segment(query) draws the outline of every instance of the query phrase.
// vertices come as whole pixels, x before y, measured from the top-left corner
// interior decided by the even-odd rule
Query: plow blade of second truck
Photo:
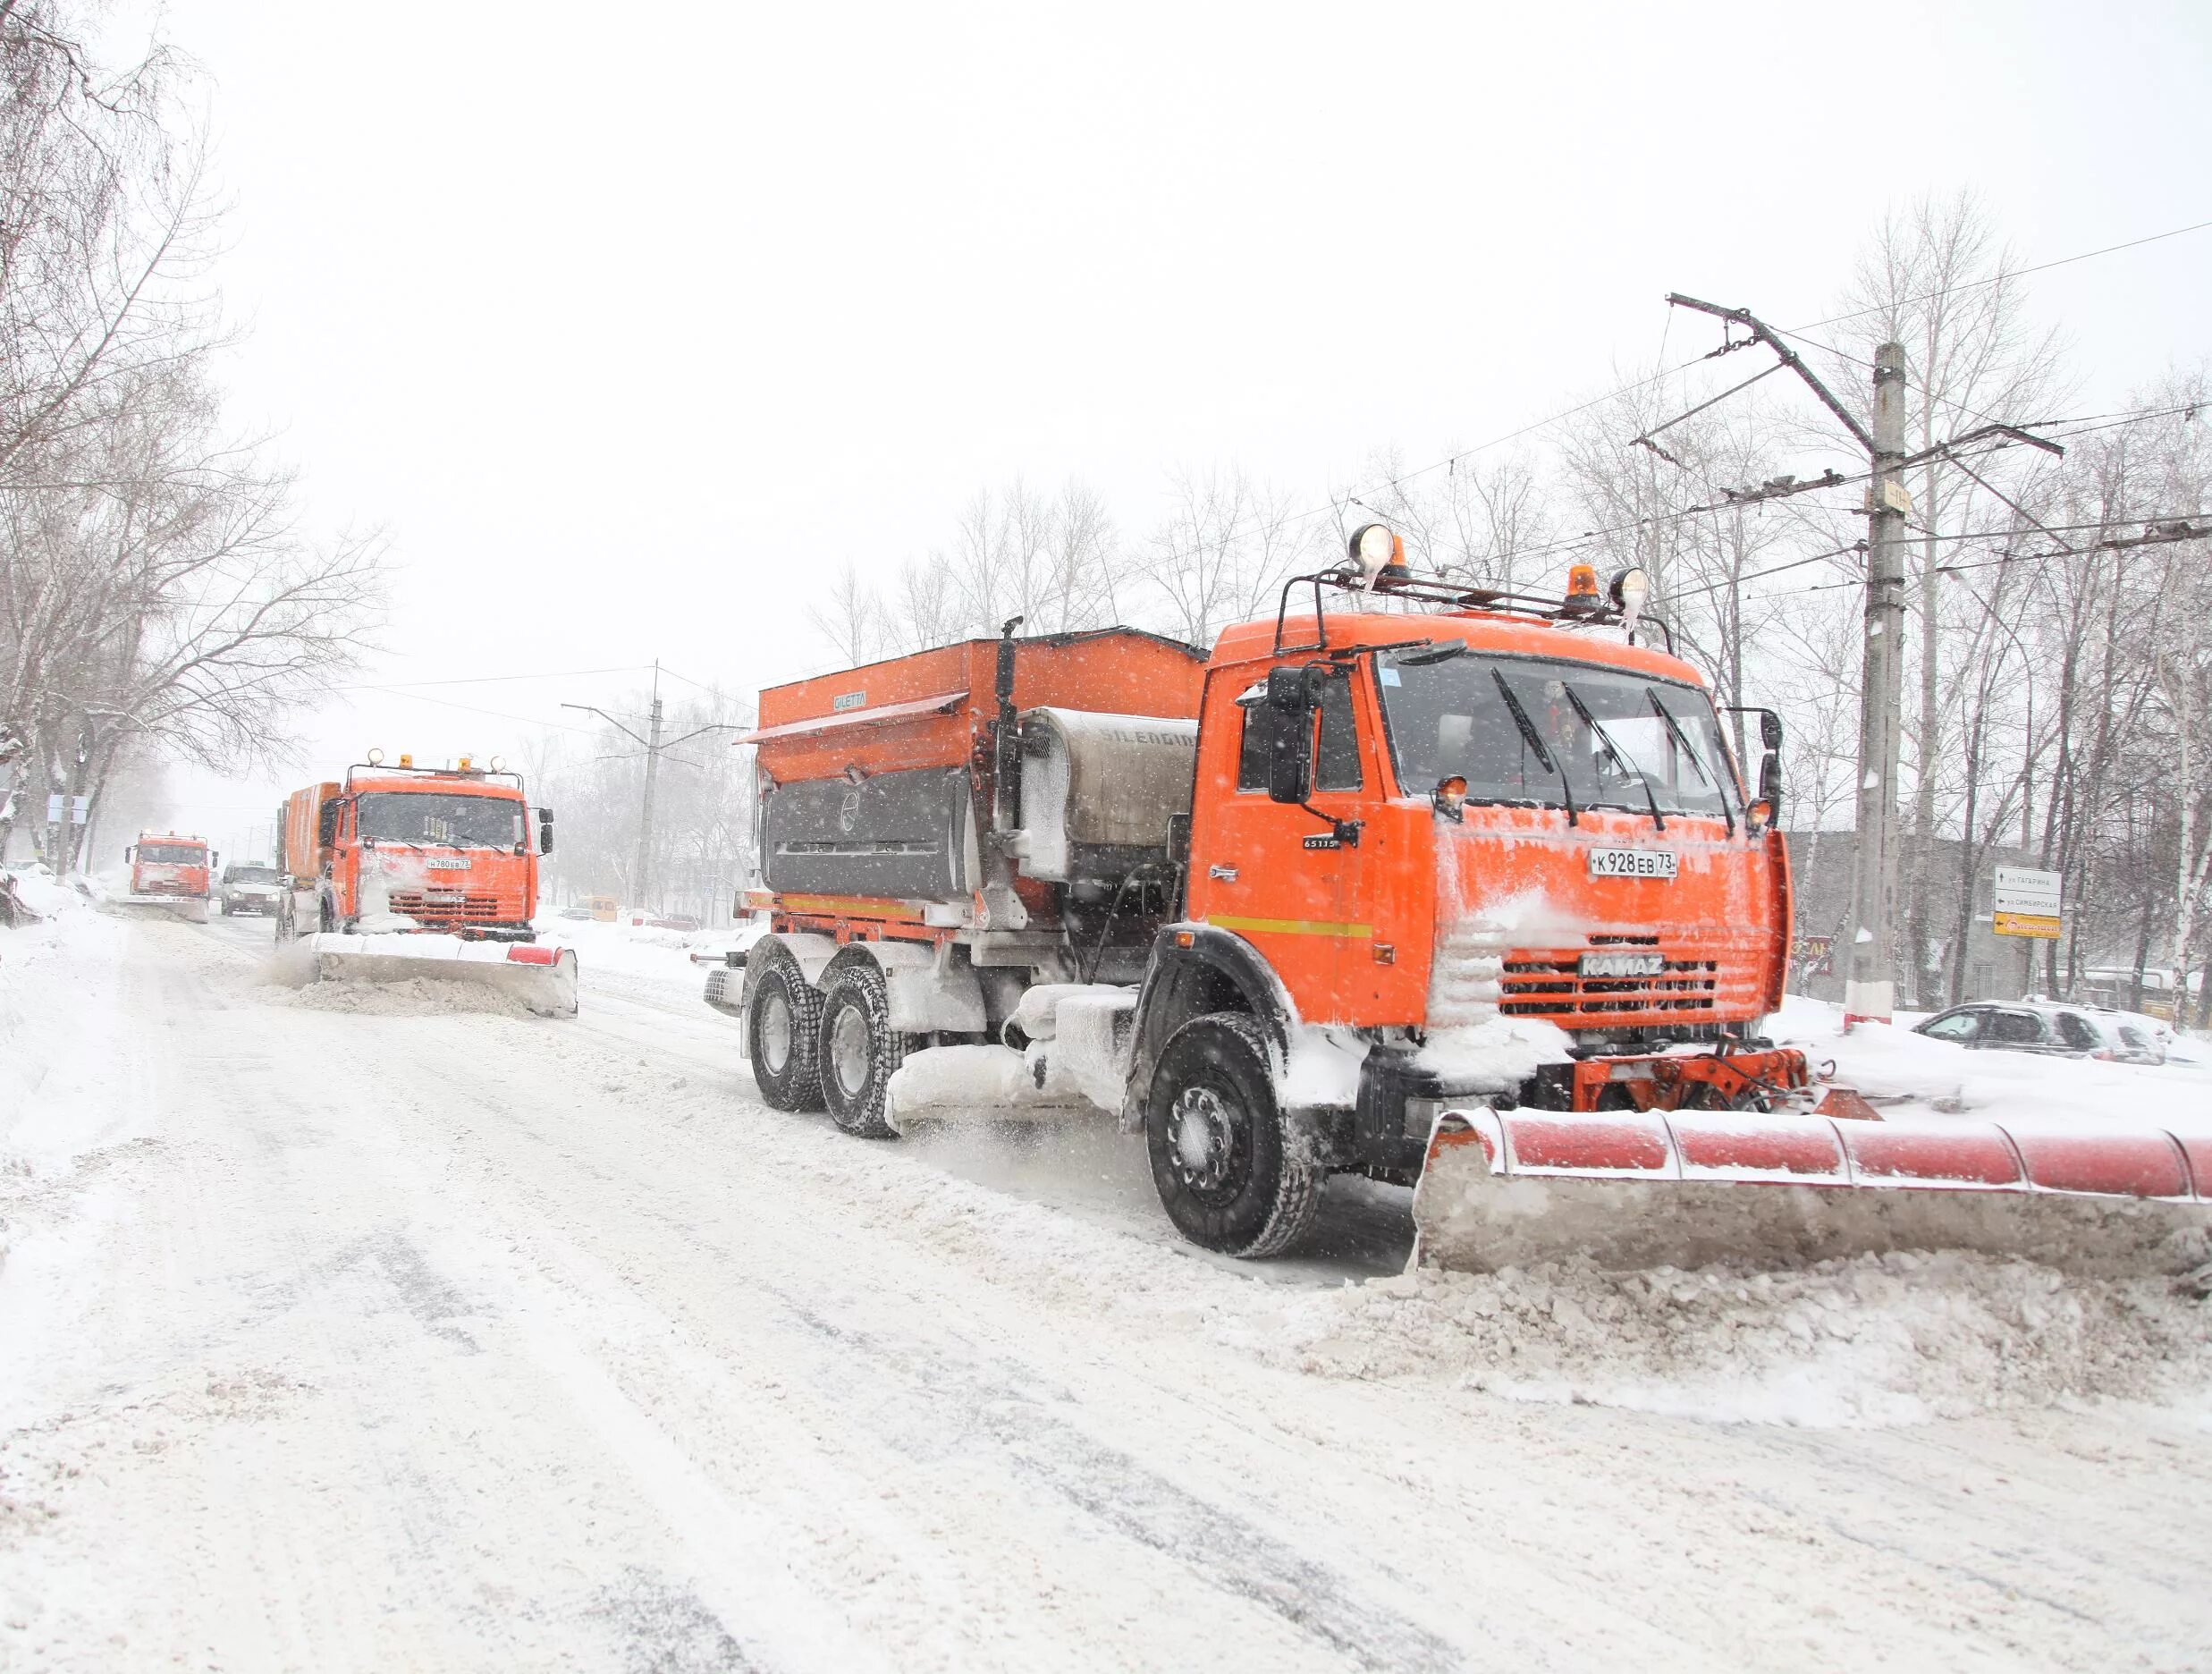
[[[1676,1112],[1570,1113],[1480,1108],[1447,1112],[1437,1122],[1414,1203],[1422,1264],[1482,1272],[1581,1257],[1612,1271],[1738,1262],[1774,1267],[1893,1249],[1969,1249],[2089,1272],[2190,1272],[2212,1257],[2212,1139],[2154,1129],[2038,1130],[1981,1121],[1921,1126],[1811,1115]]]
[[[106,909],[126,916],[177,917],[191,923],[207,923],[210,917],[209,901],[205,897],[127,894],[109,897],[103,904]]]
[[[313,979],[376,983],[418,978],[478,983],[520,1001],[530,1011],[547,1016],[571,1016],[578,1009],[578,960],[573,949],[545,944],[478,941],[436,934],[358,935],[325,933],[308,935],[296,944],[298,956],[307,960]]]

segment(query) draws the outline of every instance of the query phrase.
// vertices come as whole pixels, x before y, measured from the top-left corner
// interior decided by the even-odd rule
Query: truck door
[[[1268,793],[1268,764],[1275,729],[1297,723],[1266,705],[1263,679],[1237,701],[1233,757],[1214,756],[1211,766],[1234,773],[1201,770],[1200,795],[1207,803],[1195,824],[1190,896],[1193,916],[1238,934],[1267,957],[1305,1021],[1340,1020],[1343,968],[1369,961],[1372,926],[1359,917],[1358,850],[1339,841],[1330,822],[1358,819],[1368,774],[1356,723],[1351,679],[1339,672],[1327,681],[1312,726],[1313,785],[1309,807],[1271,801]]]

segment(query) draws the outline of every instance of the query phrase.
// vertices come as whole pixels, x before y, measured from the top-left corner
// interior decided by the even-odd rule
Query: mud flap
[[[574,949],[549,944],[491,943],[430,934],[359,936],[322,932],[301,939],[287,957],[305,961],[307,979],[388,983],[414,977],[479,983],[517,998],[532,1011],[545,1016],[572,1016],[578,1010],[578,967]]]
[[[1574,1113],[1478,1108],[1448,1112],[1437,1120],[1414,1199],[1418,1263],[1479,1272],[1582,1257],[1613,1271],[1736,1261],[1788,1266],[1873,1250],[1958,1248],[2020,1256],[2051,1265],[2090,1272],[2189,1272],[2212,1254],[2212,1139],[2157,1131],[2034,1132],[1976,1122],[1922,1127],[1809,1115],[1673,1112]]]

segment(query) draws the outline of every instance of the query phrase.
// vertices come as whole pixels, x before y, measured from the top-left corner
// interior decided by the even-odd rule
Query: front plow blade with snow
[[[1983,1122],[1917,1126],[1805,1115],[1675,1112],[1572,1113],[1475,1109],[1445,1112],[1437,1122],[1414,1203],[1421,1264],[1482,1272],[1585,1256],[1602,1268],[1692,1267],[1730,1260],[1786,1266],[1870,1251],[1954,1248],[2012,1255],[2082,1272],[2184,1272],[2204,1264],[2212,1243],[2212,1139],[2156,1129],[2036,1132]]]
[[[210,920],[209,900],[203,897],[160,895],[124,895],[109,898],[104,904],[108,910],[128,917],[176,917],[187,922],[205,924]]]
[[[578,960],[571,948],[534,943],[502,943],[433,934],[355,935],[325,933],[309,935],[297,944],[300,955],[311,962],[311,976],[317,979],[376,983],[414,978],[479,983],[517,998],[532,1011],[547,1016],[570,1016],[578,1010]]]

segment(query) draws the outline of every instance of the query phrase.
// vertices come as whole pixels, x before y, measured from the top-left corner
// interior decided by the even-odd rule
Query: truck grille
[[[502,912],[501,900],[498,895],[439,892],[393,892],[388,898],[391,910],[426,925],[442,927],[520,921],[520,911]]]
[[[1508,960],[1505,963],[1499,1010],[1507,1015],[1682,1012],[1711,1011],[1720,985],[1720,963],[1714,960],[1665,960],[1659,973],[1647,976],[1584,976],[1579,972],[1579,954],[1558,959]],[[1627,938],[1604,938],[1616,943]]]

